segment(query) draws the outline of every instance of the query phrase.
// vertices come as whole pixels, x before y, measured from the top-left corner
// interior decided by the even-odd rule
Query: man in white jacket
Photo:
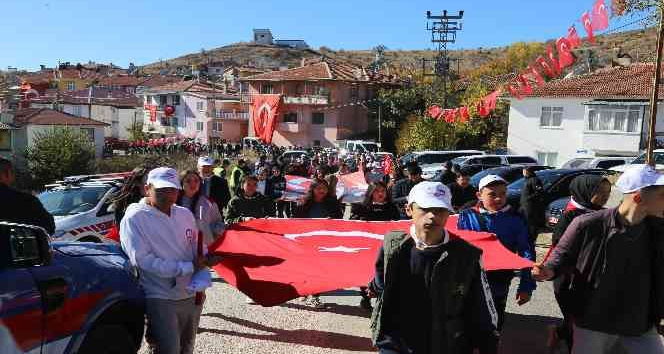
[[[181,186],[175,169],[161,167],[149,171],[145,187],[147,196],[139,202],[129,206],[120,225],[120,239],[122,247],[129,257],[131,263],[138,269],[141,284],[146,294],[147,329],[154,352],[160,354],[177,354],[192,353],[202,307],[195,304],[195,293],[186,290],[194,273],[218,262],[218,258],[209,256],[197,257],[197,245],[198,231],[194,217],[188,209],[175,205]]]

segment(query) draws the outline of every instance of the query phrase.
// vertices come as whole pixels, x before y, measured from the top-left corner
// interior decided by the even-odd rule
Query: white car
[[[592,169],[596,168],[603,169],[609,169],[613,167],[627,164],[631,163],[634,159],[634,157],[579,157],[570,160],[563,164],[560,168],[563,169]]]
[[[52,214],[55,220],[56,229],[52,237],[58,241],[105,242],[116,242],[106,237],[114,223],[114,212],[109,210],[112,196],[120,189],[125,174],[113,174],[113,176],[107,175],[85,176],[68,177],[63,181],[47,186],[47,190],[37,196],[47,211]]]
[[[646,163],[646,154],[644,153],[638,157],[628,164],[621,165],[610,168],[610,170],[621,172],[624,172],[628,168],[633,165],[642,165]],[[655,149],[654,152],[655,168],[659,171],[664,171],[664,149]]]
[[[473,155],[484,155],[484,151],[474,150],[459,150],[455,151],[426,151],[414,152],[404,155],[401,159],[402,165],[415,160],[419,166],[424,169],[426,165],[441,164],[451,160],[457,157]]]
[[[515,164],[522,165],[537,165],[538,161],[533,157],[522,155],[483,155],[481,156],[464,156],[452,159],[452,163],[462,166],[471,165],[511,165]]]

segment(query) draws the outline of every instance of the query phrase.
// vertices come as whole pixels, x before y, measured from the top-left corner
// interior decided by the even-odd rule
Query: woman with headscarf
[[[555,247],[568,227],[575,218],[581,215],[602,209],[609,199],[611,192],[611,183],[606,177],[597,175],[581,175],[572,180],[570,186],[571,198],[565,209],[562,216],[553,231],[551,250]],[[572,319],[570,318],[571,308],[575,300],[571,296],[570,288],[575,269],[571,267],[558,276],[554,281],[554,293],[562,314],[563,314],[563,322],[552,330],[551,336],[550,345],[554,345],[561,339],[565,340],[571,353],[572,345]]]
[[[528,228],[531,243],[534,244],[537,238],[539,229],[544,225],[544,207],[542,198],[543,190],[543,185],[541,181],[536,175],[533,167],[523,167],[523,175],[525,179],[525,183],[520,198],[520,211],[526,220]]]

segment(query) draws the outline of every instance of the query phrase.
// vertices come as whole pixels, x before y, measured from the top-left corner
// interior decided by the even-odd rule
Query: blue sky
[[[41,63],[53,67],[58,60],[74,62],[111,62],[126,67],[130,61],[139,65],[219,46],[252,39],[252,28],[270,28],[276,39],[303,39],[314,48],[325,46],[335,49],[367,49],[381,43],[392,49],[418,49],[431,48],[429,34],[425,30],[427,9],[435,12],[465,10],[464,28],[453,48],[497,47],[517,41],[543,40],[565,35],[568,26],[578,19],[582,13],[592,7],[593,0],[503,1],[473,0],[434,1],[430,0],[345,0],[323,1],[317,0],[251,1],[203,0],[120,0],[104,1],[64,0],[2,0],[0,18],[0,69],[12,66],[35,70]],[[611,28],[629,19],[612,21]],[[582,25],[576,26],[582,34]]]

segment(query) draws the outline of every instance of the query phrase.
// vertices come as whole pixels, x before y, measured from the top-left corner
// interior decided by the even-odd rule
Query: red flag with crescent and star
[[[593,43],[595,42],[594,35],[593,26],[590,15],[587,11],[585,12],[584,12],[581,18],[581,20],[587,33],[589,42]]]
[[[275,94],[262,94],[260,95],[256,95],[252,104],[252,120],[255,136],[259,138],[264,142],[268,144],[272,143],[272,137],[276,126],[281,100],[281,95]]]
[[[597,0],[594,5],[592,11],[592,29],[595,31],[599,31],[607,29],[609,25],[609,15],[607,7],[604,0]]]
[[[396,230],[408,232],[412,221],[375,222],[323,219],[256,219],[231,226],[218,241],[210,246],[209,251],[221,255],[224,260],[214,268],[219,276],[261,305],[271,307],[302,296],[353,287],[364,286],[373,278],[375,260],[386,233]],[[493,234],[458,230],[456,217],[449,217],[447,227],[451,237],[459,237],[483,250],[482,262],[486,270],[505,270],[529,268],[533,263],[505,249]]]

